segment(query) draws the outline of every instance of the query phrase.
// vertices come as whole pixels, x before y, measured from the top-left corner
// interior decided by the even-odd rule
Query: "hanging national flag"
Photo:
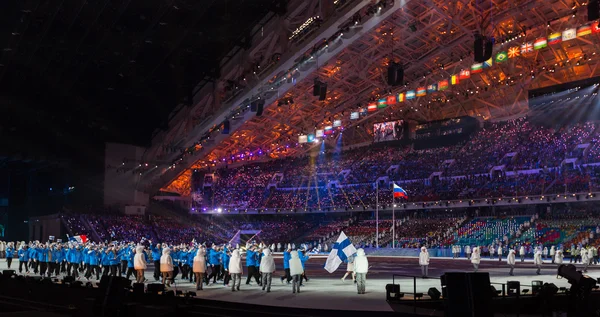
[[[378,101],[377,108],[383,108],[387,107],[386,99],[379,99]]]
[[[443,80],[438,83],[438,87],[439,91],[443,91],[448,89],[449,87],[449,85],[448,80]]]
[[[438,90],[437,84],[431,84],[427,86],[427,92],[434,92]]]
[[[533,52],[533,44],[530,42],[528,42],[521,45],[521,54],[523,55],[528,53]]]
[[[575,28],[570,28],[572,29],[568,29],[562,32],[562,40],[563,42],[571,40],[576,38],[576,35],[577,33]]]
[[[497,53],[495,59],[496,63],[500,63],[505,61],[509,58],[508,57],[507,53],[504,51]]]
[[[481,63],[476,63],[471,66],[471,74],[474,74],[482,72],[483,68],[483,64]]]
[[[535,39],[533,46],[534,44],[534,49],[537,50],[547,47],[547,42],[546,38],[542,37]]]
[[[483,64],[483,69],[492,67],[493,63],[493,61],[491,57],[489,58],[491,59],[486,60]]]
[[[549,35],[548,40],[548,44],[552,45],[560,43],[562,40],[562,35],[560,32],[556,32]]]
[[[591,26],[593,34],[594,33],[600,33],[600,25],[599,21],[595,21],[597,22],[593,22]]]
[[[517,46],[513,46],[515,47],[510,47],[507,54],[508,56],[508,58],[515,58],[521,55],[520,50],[521,49]]]
[[[451,78],[451,84],[453,85],[457,85],[459,82],[459,76],[457,75],[452,75]]]
[[[396,95],[391,95],[387,97],[386,100],[387,105],[393,105],[397,103]]]
[[[359,114],[362,116],[366,116],[367,114],[367,108],[363,107],[362,106],[359,110]]]
[[[408,198],[408,196],[405,190],[404,190],[399,186],[394,183],[393,184],[393,198]]]
[[[576,35],[578,37],[579,37],[588,35],[592,33],[592,27],[588,24],[580,26],[577,30]]]
[[[465,79],[469,79],[470,77],[470,71],[468,70],[461,70],[459,74],[459,79],[461,80]]]
[[[370,103],[367,108],[368,112],[373,112],[377,110],[377,104],[375,103]]]
[[[417,97],[421,97],[426,95],[426,88],[424,87],[418,87],[416,91],[416,95]]]
[[[397,99],[399,103],[402,102],[404,102],[405,98],[405,94],[404,93],[400,93],[397,95]]]
[[[343,231],[340,234],[340,235],[333,246],[331,251],[328,257],[324,268],[330,273],[335,272],[342,263],[347,261],[349,257],[356,253],[356,249],[348,238]]]
[[[415,92],[414,90],[410,90],[406,92],[406,100],[410,100],[415,98]]]
[[[87,236],[85,235],[76,235],[78,236],[69,237],[69,241],[76,242],[83,244],[87,242]]]

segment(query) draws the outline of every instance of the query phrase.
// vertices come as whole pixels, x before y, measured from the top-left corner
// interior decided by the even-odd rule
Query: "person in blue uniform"
[[[9,269],[11,268],[11,264],[14,256],[15,251],[14,247],[13,242],[9,242],[7,245],[5,252],[6,254],[6,260],[8,268]]]
[[[29,253],[28,246],[26,245],[22,245],[18,251],[19,267],[19,273],[22,273],[23,265],[25,268],[26,273],[29,273],[28,263],[29,259]]]

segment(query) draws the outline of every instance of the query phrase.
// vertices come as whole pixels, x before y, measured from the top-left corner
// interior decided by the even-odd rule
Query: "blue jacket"
[[[64,252],[63,253],[62,249],[54,249],[51,251],[52,257],[52,262],[57,263],[61,263],[65,259]]]
[[[256,252],[251,250],[247,250],[246,253],[246,265],[247,267],[252,266],[256,266]]]
[[[85,264],[90,264],[90,256],[89,252],[90,252],[88,248],[84,248],[82,252],[82,259]]]
[[[81,263],[83,260],[83,256],[82,251],[78,250],[74,249],[76,250],[71,250],[70,255],[70,263]]]
[[[309,256],[305,255],[304,252],[299,251],[298,253],[302,266],[303,270],[305,267],[305,262],[308,260]]]
[[[111,260],[114,256],[114,253],[112,252],[107,252],[109,253],[103,252],[102,253],[100,262],[102,266],[110,266],[111,264]]]
[[[228,269],[230,258],[229,254],[228,256],[226,252],[227,251],[223,252],[221,256],[224,268],[224,270],[228,270]]]
[[[109,261],[110,265],[118,265],[120,264],[119,255],[120,254],[116,254],[114,251],[110,251],[112,252],[109,252]]]
[[[197,252],[197,250],[195,249],[191,249],[187,254],[187,261],[188,265],[192,266],[193,265],[193,261],[195,256]]]
[[[284,265],[284,269],[288,269],[290,268],[289,263],[291,256],[290,252],[286,251],[283,253],[284,257],[283,259]]]
[[[6,253],[6,257],[8,258],[12,258],[14,257],[14,253],[15,249],[12,247],[7,247],[5,251]]]
[[[18,250],[18,255],[19,261],[23,262],[27,262],[29,259],[29,250],[21,249]]]
[[[127,261],[131,252],[131,249],[128,247],[124,247],[119,254],[119,257],[120,261]]]
[[[134,261],[135,253],[130,250],[130,252],[128,252],[129,257],[127,259],[127,264],[128,268],[134,268]]]
[[[209,264],[212,265],[220,265],[219,259],[220,261],[220,255],[219,251],[217,251],[211,248],[209,252]]]
[[[90,265],[99,265],[100,263],[100,259],[101,255],[99,251],[97,250],[92,250],[88,252],[88,260]]]
[[[159,249],[155,246],[151,244],[150,245],[150,249],[152,253],[152,257],[154,261],[159,261],[161,256],[162,256],[162,249],[163,248]]]
[[[36,249],[32,247],[28,249],[28,257],[29,259],[33,259],[33,260],[37,259],[37,253]]]
[[[40,262],[48,262],[48,254],[49,250],[46,248],[39,248],[36,252],[37,256],[37,260]]]

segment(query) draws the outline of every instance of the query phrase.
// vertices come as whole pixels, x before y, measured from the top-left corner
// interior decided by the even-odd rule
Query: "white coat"
[[[534,263],[535,265],[539,265],[543,264],[542,257],[542,252],[538,250],[535,254],[534,257]]]
[[[174,271],[173,263],[172,258],[170,255],[170,248],[166,248],[162,250],[162,255],[160,259],[160,272],[170,272]]]
[[[423,266],[424,265],[429,265],[429,262],[430,258],[426,248],[422,246],[421,251],[419,257],[419,265]]]
[[[369,266],[367,257],[365,253],[364,249],[360,248],[357,251],[356,256],[354,259],[354,272],[357,273],[368,273],[368,270]]]
[[[242,268],[240,252],[238,249],[234,249],[232,253],[229,264],[229,273],[232,274],[243,274],[243,268]]]
[[[137,246],[136,248],[136,252],[134,256],[134,269],[137,270],[143,270],[147,269],[147,265],[144,254],[144,247],[142,246]]]
[[[503,248],[502,247],[498,247],[497,253],[498,255],[502,255],[503,253]]]
[[[521,246],[520,249],[519,254],[521,255],[525,255],[525,250],[524,246]]]
[[[290,252],[291,258],[289,262],[290,270],[290,275],[300,275],[304,273],[304,272],[301,261],[298,255],[298,251],[295,251],[295,250]]]
[[[193,272],[196,273],[206,273],[207,266],[206,265],[206,260],[205,256],[206,252],[204,249],[200,248],[197,252],[197,253],[193,260]]]
[[[544,247],[542,253],[543,251],[543,254],[547,256],[549,253],[548,254],[549,251],[547,247]]]
[[[550,250],[549,253],[550,251],[550,256],[554,256],[556,251],[555,248],[555,246],[551,246]]]
[[[275,272],[276,269],[274,259],[271,253],[270,249],[267,248],[263,250],[263,256],[261,259],[259,271],[263,273],[271,273]]]
[[[563,262],[564,254],[563,256],[562,250],[558,250],[556,251],[555,262],[557,264],[562,264]]]
[[[590,252],[591,251],[584,248],[583,247],[581,253],[582,263],[585,264],[589,264],[590,260],[590,255],[589,257]]]
[[[474,247],[473,250],[471,258],[471,263],[476,264],[480,264],[481,257],[480,255],[480,251],[479,247]]]
[[[470,254],[471,254],[471,250],[470,246],[467,245],[465,248],[465,253]]]
[[[510,265],[515,265],[515,251],[512,249],[510,249],[508,253],[507,260],[507,264]]]

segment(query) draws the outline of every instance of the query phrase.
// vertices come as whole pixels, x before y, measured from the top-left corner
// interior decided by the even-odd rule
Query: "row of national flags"
[[[410,90],[393,95],[379,100],[368,105],[368,112],[373,112],[379,109],[419,97],[423,97],[430,93],[447,90],[451,86],[458,85],[461,80],[465,80],[470,78],[472,74],[482,73],[484,69],[492,67],[494,63],[499,64],[511,59],[521,56],[526,56],[536,51],[547,47],[553,45],[572,40],[576,38],[600,32],[599,21],[593,23],[584,25],[577,28],[570,28],[560,32],[556,32],[552,33],[546,37],[540,37],[532,42],[526,42],[520,45],[513,45],[496,53],[492,58],[482,63],[475,63],[468,69],[463,69],[457,74],[453,74],[449,79],[445,79],[429,85],[419,87],[414,90]]]

